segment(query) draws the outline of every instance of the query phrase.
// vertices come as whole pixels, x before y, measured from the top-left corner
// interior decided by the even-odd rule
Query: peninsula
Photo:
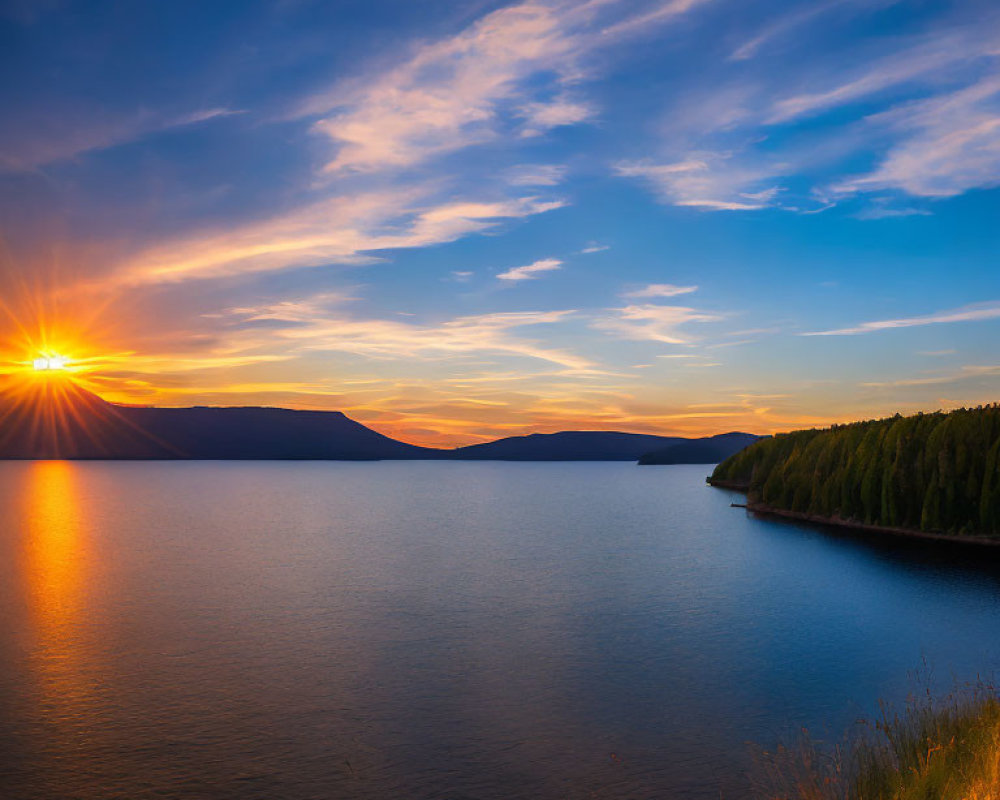
[[[996,404],[952,411],[894,417],[783,434],[760,440],[719,464],[708,481],[711,485],[747,492],[747,510],[818,522],[896,534],[1000,543],[1000,407]]]

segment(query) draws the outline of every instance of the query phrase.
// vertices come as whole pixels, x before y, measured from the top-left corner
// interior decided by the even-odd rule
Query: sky
[[[83,384],[114,402],[165,405],[263,405],[340,410],[381,432],[419,445],[452,446],[531,432],[590,428],[694,436],[737,430],[761,433],[1000,400],[1000,12],[993,0],[757,0],[529,0],[520,3],[450,0],[148,0],[0,0],[0,371],[14,372],[42,351],[67,355]]]

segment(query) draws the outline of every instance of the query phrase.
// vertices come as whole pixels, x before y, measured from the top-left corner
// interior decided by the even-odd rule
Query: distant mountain
[[[554,461],[636,461],[643,454],[651,450],[687,441],[683,438],[630,433],[595,431],[566,431],[550,434],[535,434],[505,438],[492,442],[456,448],[450,457],[465,460]]]
[[[429,458],[439,457],[439,451],[403,443],[378,433],[336,411],[308,411],[253,407],[216,408],[208,407],[180,408],[121,408],[117,410],[126,418],[158,441],[168,443],[178,457],[201,459],[250,459],[359,460]]]
[[[361,460],[441,457],[441,451],[402,443],[376,432],[338,412],[289,410],[274,408],[157,408],[114,405],[77,386],[69,378],[47,376],[21,384],[6,386],[0,393],[0,458],[229,459],[306,459]]]
[[[727,459],[763,437],[743,432],[732,432],[705,438],[678,442],[642,455],[637,462],[641,465],[702,464],[717,464]]]
[[[110,403],[78,386],[68,376],[46,375],[0,384],[0,459],[190,459],[213,460],[362,460],[395,459],[552,461],[635,461],[650,451],[672,453],[674,461],[644,463],[710,463],[724,459],[706,446],[724,446],[728,456],[756,438],[749,434],[728,434],[703,440],[605,431],[574,431],[513,437],[451,450],[418,447],[389,438],[337,412],[254,407],[213,407],[167,408],[127,406]]]

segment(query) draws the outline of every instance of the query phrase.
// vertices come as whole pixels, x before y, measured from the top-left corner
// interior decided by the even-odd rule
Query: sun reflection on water
[[[34,651],[41,698],[53,716],[49,719],[54,722],[85,718],[94,683],[85,664],[83,630],[88,550],[82,518],[83,511],[78,483],[77,467],[67,461],[36,461],[29,466],[26,490],[23,495],[26,506],[23,518],[26,524],[25,555],[27,587],[34,625]]]

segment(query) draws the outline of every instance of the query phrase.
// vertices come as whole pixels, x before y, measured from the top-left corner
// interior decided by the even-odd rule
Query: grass
[[[937,704],[929,696],[910,702],[900,714],[884,706],[878,722],[863,723],[859,735],[832,750],[821,747],[804,733],[798,745],[759,754],[760,774],[755,782],[758,796],[770,800],[1000,800],[1000,700],[992,687],[984,687],[967,694],[956,694]]]

